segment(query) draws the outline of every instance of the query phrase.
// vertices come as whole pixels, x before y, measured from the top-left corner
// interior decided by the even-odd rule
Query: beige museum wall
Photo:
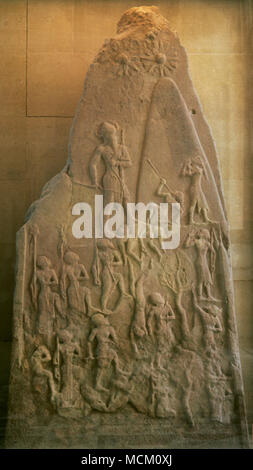
[[[22,224],[27,207],[40,195],[42,186],[63,167],[67,156],[68,134],[89,64],[105,38],[114,34],[116,23],[122,13],[130,7],[145,4],[159,6],[162,14],[169,19],[172,29],[176,30],[188,52],[191,74],[216,142],[221,164],[226,202],[231,229],[234,280],[241,355],[250,429],[253,422],[253,237],[252,185],[253,167],[252,119],[253,115],[252,84],[252,38],[253,0],[162,0],[158,1],[112,0],[0,0],[0,215],[0,253],[1,259],[0,286],[0,432],[2,437],[5,421],[11,338],[12,305],[14,282],[15,252],[15,233]]]

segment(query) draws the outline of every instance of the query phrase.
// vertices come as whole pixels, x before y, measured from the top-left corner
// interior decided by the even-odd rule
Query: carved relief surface
[[[17,235],[17,265],[7,446],[31,448],[70,447],[84,448],[247,447],[247,430],[233,296],[228,228],[215,146],[189,76],[186,54],[178,38],[155,6],[129,9],[119,21],[115,37],[105,41],[88,72],[82,97],[71,129],[68,161],[64,169],[44,187],[41,197],[28,211],[26,222]],[[124,216],[128,203],[180,203],[180,241],[176,249],[164,249],[162,233],[154,239],[148,229],[146,237],[127,237],[126,225],[119,228],[120,237],[110,238],[99,234],[102,210],[109,203],[120,204]],[[89,238],[75,238],[72,229],[76,217],[72,207],[81,202],[88,203],[98,222]],[[99,197],[103,196],[102,208],[95,207]],[[113,224],[106,213],[104,221]]]

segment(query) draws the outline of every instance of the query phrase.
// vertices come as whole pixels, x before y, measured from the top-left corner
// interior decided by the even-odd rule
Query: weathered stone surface
[[[229,249],[229,236],[218,163],[214,144],[188,73],[187,58],[177,36],[169,30],[168,24],[155,7],[141,7],[128,10],[119,21],[117,35],[105,43],[90,67],[71,133],[68,160],[65,168],[44,187],[41,198],[32,205],[27,216],[27,221],[17,235],[18,258],[14,310],[14,330],[7,441],[7,447],[80,447],[84,448],[135,447],[247,447],[247,430],[235,318]],[[72,207],[79,201],[88,202],[94,210],[94,196],[103,193],[106,202],[181,202],[181,245],[175,250],[162,250],[161,239],[75,239],[72,234]]]

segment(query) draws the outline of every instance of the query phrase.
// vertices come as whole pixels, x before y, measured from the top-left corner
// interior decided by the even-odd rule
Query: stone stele
[[[127,10],[117,24],[117,34],[105,42],[89,69],[70,135],[68,161],[63,170],[46,184],[39,199],[29,209],[25,224],[17,233],[17,263],[13,326],[13,340],[6,447],[11,448],[238,448],[248,446],[247,428],[234,307],[228,227],[219,167],[214,143],[189,74],[186,52],[156,7],[138,7]],[[104,195],[104,204],[111,202],[121,203],[124,211],[127,202],[181,203],[181,244],[175,249],[163,250],[161,238],[74,238],[71,227],[78,216],[72,214],[72,207],[79,202],[89,203],[94,212],[95,195]]]

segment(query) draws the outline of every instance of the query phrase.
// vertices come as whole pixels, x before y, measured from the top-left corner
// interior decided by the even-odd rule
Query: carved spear
[[[54,367],[54,375],[57,381],[59,382],[60,378],[60,360],[59,343],[59,339],[57,334],[56,336],[56,348],[53,361]]]
[[[59,229],[59,237],[58,252],[60,259],[61,263],[60,272],[59,279],[60,277],[60,290],[61,296],[64,300],[65,302],[65,290],[64,269],[64,264],[63,257],[64,259],[64,254],[68,246],[66,237],[65,232],[65,227],[64,225],[60,225],[58,231]]]
[[[34,306],[35,309],[37,309],[37,237],[39,233],[39,231],[38,226],[35,224],[30,226],[30,242],[33,246],[33,274],[30,286],[31,292],[32,302]]]
[[[158,170],[150,159],[146,159],[146,162],[149,164],[153,171],[159,178],[161,180],[162,178]],[[164,183],[164,185],[169,191],[172,195],[174,194],[170,187],[169,187],[167,183]]]
[[[93,277],[95,285],[100,285],[100,273],[99,262],[99,258],[97,244],[97,240],[95,237],[94,242],[94,257],[91,270]]]

